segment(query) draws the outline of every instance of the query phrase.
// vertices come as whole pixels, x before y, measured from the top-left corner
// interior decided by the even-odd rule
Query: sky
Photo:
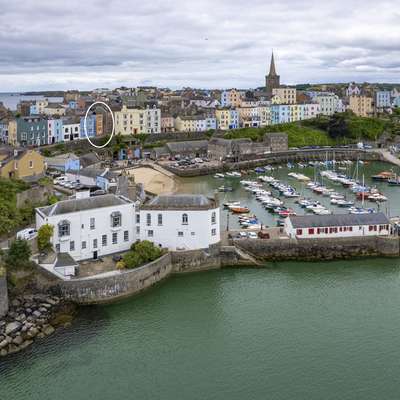
[[[274,50],[277,70],[284,84],[306,83],[363,81],[399,83],[400,69],[400,0],[385,1],[367,0],[252,0],[155,0],[149,1],[127,0],[0,0],[0,92],[38,90],[91,89],[103,87],[150,85],[175,88],[187,86],[202,88],[255,88],[263,85],[272,49]]]

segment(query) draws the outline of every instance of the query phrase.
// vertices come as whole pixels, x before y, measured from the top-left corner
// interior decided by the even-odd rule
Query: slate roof
[[[198,140],[196,141],[171,142],[167,143],[166,142],[166,147],[172,152],[182,152],[193,151],[199,149],[204,149],[206,150],[208,146],[208,141],[206,140]]]
[[[352,226],[371,225],[381,225],[390,224],[390,221],[384,213],[380,212],[381,213],[361,214],[347,214],[323,215],[290,216],[290,221],[295,229],[301,228],[320,227]]]
[[[71,266],[76,266],[80,265],[71,257],[69,253],[58,253],[57,256],[57,260],[54,266],[54,268],[61,268]]]
[[[132,203],[131,201],[123,197],[112,194],[105,194],[107,195],[96,196],[88,198],[77,199],[73,199],[61,201],[53,205],[39,208],[37,210],[47,216],[61,215],[75,212],[88,210],[121,205],[125,204]]]
[[[179,194],[177,195],[163,195],[157,196],[150,200],[141,207],[141,209],[145,209],[174,210],[198,210],[216,208],[217,204],[215,200],[204,195]]]

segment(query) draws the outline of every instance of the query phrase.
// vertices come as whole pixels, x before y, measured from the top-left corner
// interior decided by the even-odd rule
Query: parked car
[[[249,232],[248,234],[248,238],[251,239],[257,239],[258,237],[257,233],[255,232]]]
[[[65,176],[60,176],[56,178],[53,181],[54,184],[61,184],[63,182],[67,181],[67,177]]]
[[[26,240],[31,240],[37,236],[37,230],[33,228],[27,228],[17,232],[16,237],[17,239]]]

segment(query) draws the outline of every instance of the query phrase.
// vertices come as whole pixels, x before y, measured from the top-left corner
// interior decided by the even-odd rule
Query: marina
[[[385,180],[377,180],[372,178],[384,171],[398,172],[393,166],[379,162],[370,163],[346,161],[336,162],[329,160],[324,162],[296,163],[272,166],[237,172],[230,176],[219,174],[215,176],[182,179],[178,190],[182,192],[188,189],[211,194],[223,187],[228,187],[229,191],[220,191],[219,196],[221,204],[231,202],[235,203],[235,212],[230,212],[228,207],[224,207],[221,217],[223,228],[236,229],[242,229],[283,226],[282,220],[290,215],[306,215],[313,213],[317,215],[340,214],[346,213],[357,214],[364,214],[382,211],[392,217],[400,215],[400,192],[395,185],[391,185]],[[253,223],[239,218],[242,212],[254,217]]]

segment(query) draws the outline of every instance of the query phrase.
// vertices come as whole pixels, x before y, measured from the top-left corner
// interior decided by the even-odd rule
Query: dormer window
[[[120,227],[122,223],[122,216],[120,212],[113,212],[111,215],[111,227],[115,228],[116,227]]]

